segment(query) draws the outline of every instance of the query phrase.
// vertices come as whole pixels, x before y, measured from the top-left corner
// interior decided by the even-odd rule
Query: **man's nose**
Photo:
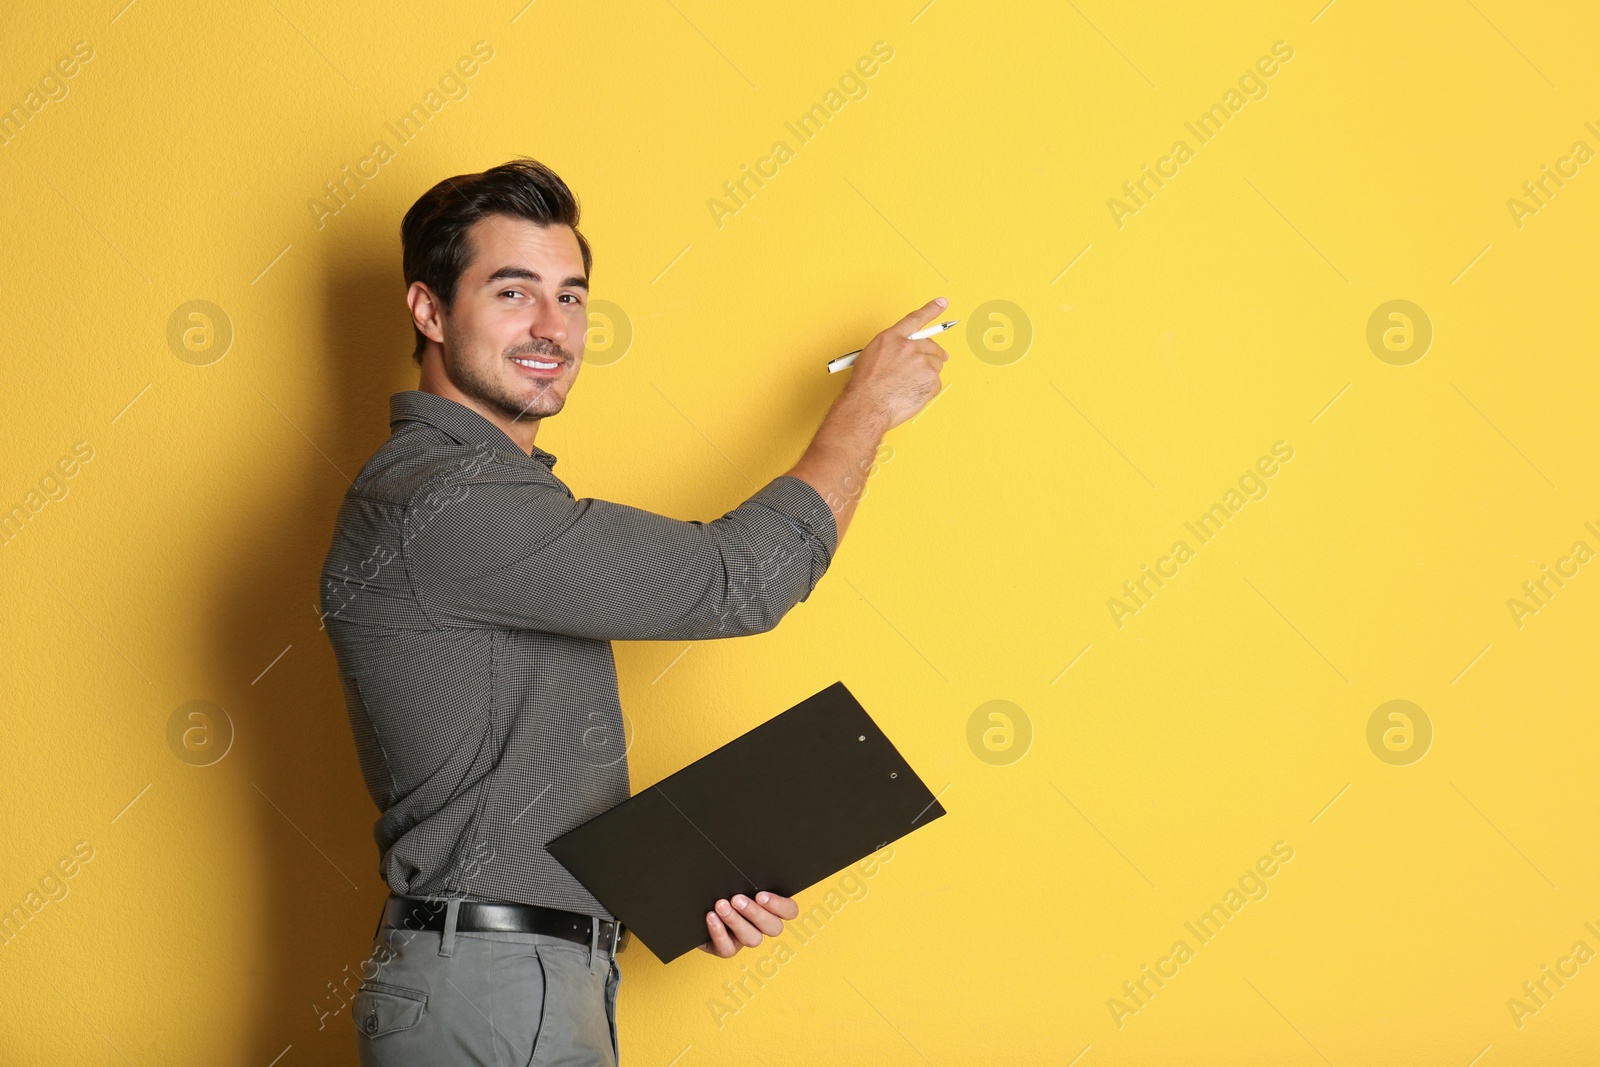
[[[536,303],[533,317],[529,327],[530,337],[548,340],[566,352],[567,331],[565,317],[553,301],[541,300]]]

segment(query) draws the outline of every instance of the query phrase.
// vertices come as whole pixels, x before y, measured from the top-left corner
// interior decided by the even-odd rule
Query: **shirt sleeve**
[[[782,474],[730,512],[711,522],[683,521],[619,503],[590,498],[573,499],[561,485],[490,482],[459,485],[444,503],[408,512],[404,549],[414,589],[426,612],[441,625],[525,629],[607,640],[686,640],[741,636],[769,631],[796,604],[807,599],[831,561],[838,542],[833,512],[809,482]]]

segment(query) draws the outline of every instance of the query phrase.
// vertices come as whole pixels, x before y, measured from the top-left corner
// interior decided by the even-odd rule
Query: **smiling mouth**
[[[564,361],[557,359],[545,359],[541,357],[510,357],[512,362],[520,366],[536,372],[547,373],[557,372],[562,368]]]

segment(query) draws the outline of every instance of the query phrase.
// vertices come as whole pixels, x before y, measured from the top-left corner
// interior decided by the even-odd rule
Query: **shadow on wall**
[[[293,374],[254,374],[263,394],[274,380],[279,394],[269,397],[289,423],[276,438],[289,442],[277,455],[293,457],[294,470],[270,472],[241,495],[241,515],[213,610],[214,660],[218,676],[242,680],[227,697],[236,732],[234,772],[249,780],[257,818],[241,829],[241,846],[256,851],[254,867],[268,874],[237,942],[257,968],[250,981],[250,1056],[264,1065],[292,1045],[293,1067],[357,1062],[350,1005],[387,889],[379,876],[372,828],[377,812],[362,782],[334,657],[317,610],[320,571],[340,502],[353,476],[388,435],[388,396],[417,385],[409,320],[404,308],[397,218],[360,229],[353,218],[327,235],[332,247],[307,305],[319,321],[313,353],[255,353],[256,365],[288,364]],[[256,677],[287,644],[293,646],[266,674]],[[261,334],[295,333],[262,323]]]

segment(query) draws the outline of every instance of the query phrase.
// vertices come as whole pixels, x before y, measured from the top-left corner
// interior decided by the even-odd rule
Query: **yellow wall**
[[[1593,1055],[1600,994],[1594,641],[1600,628],[1600,438],[1592,305],[1600,180],[1594,10],[1505,3],[1161,5],[848,2],[794,8],[708,3],[198,4],[19,5],[0,44],[0,106],[39,105],[0,148],[0,307],[8,349],[0,506],[38,506],[0,553],[7,699],[0,908],[55,890],[0,952],[0,1059],[13,1064],[334,1064],[354,1061],[347,1010],[318,1021],[365,955],[383,889],[332,657],[314,611],[317,572],[345,482],[385,436],[386,396],[414,384],[395,233],[403,209],[437,179],[530,153],[577,189],[596,256],[595,297],[623,309],[632,346],[594,352],[566,411],[539,435],[576,491],[704,521],[792,463],[841,386],[821,365],[939,293],[967,323],[946,337],[948,395],[891,435],[845,548],[815,594],[772,633],[734,642],[618,646],[639,788],[806,695],[845,679],[952,812],[902,843],[752,995],[728,999],[741,964],[627,952],[621,1006],[625,1060],[637,1064],[1576,1064]],[[879,43],[890,55],[807,144],[787,129]],[[1393,299],[1422,308],[1433,338],[1394,351],[1367,343],[1369,318]],[[1205,144],[1186,128],[1275,49],[1291,53]],[[743,205],[708,203],[783,139],[788,157]],[[1235,513],[1207,543],[1185,528],[1244,478]],[[388,127],[444,80],[436,112],[407,144]],[[1240,885],[1236,912],[1207,944],[1185,927]],[[1548,564],[1576,575],[1522,612],[1508,604]],[[1548,965],[1577,973],[1520,1013],[1507,1004]],[[1553,196],[1508,205],[1548,165],[1577,172]],[[1153,594],[1107,606],[1148,564],[1172,575]],[[367,169],[343,202],[308,207],[346,167]],[[1147,164],[1173,175],[1138,204],[1121,191]],[[1173,974],[1152,997],[1126,996],[1148,964]]]

